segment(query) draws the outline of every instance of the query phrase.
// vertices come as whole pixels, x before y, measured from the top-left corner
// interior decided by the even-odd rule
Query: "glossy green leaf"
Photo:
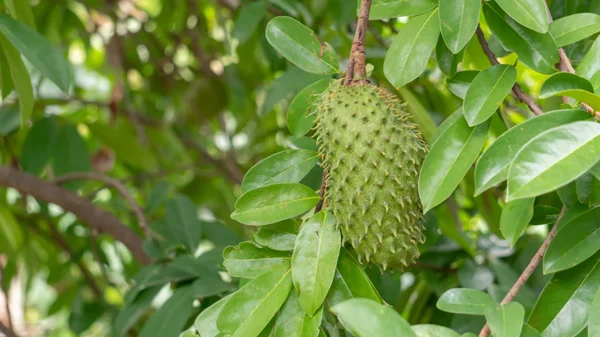
[[[583,204],[589,204],[592,191],[593,175],[589,172],[579,177],[576,181],[576,191],[577,197],[579,202]]]
[[[0,39],[0,84],[1,98],[4,99],[15,89],[14,84],[12,79],[11,70],[8,61],[8,59],[3,49],[2,41]],[[13,48],[15,47],[9,46]]]
[[[20,163],[23,171],[36,175],[39,174],[50,159],[55,146],[58,130],[58,125],[55,117],[47,117],[38,120],[34,123],[27,136],[23,145],[22,154],[20,159]]]
[[[453,77],[449,78],[446,82],[450,91],[459,98],[464,99],[467,91],[475,77],[480,73],[476,70],[469,70],[465,71],[457,72]]]
[[[583,262],[597,252],[600,248],[597,243],[600,238],[600,208],[596,207],[576,217],[567,223],[564,228],[557,233],[555,239],[552,240],[545,255],[543,260],[544,272],[546,274],[553,273],[571,268]]]
[[[600,253],[572,269],[556,273],[545,287],[540,296],[529,318],[528,322],[532,327],[541,332],[543,337],[558,337],[575,336],[585,328],[593,299],[600,288]]]
[[[466,93],[463,108],[465,117],[470,126],[474,126],[482,123],[489,119],[496,111],[510,92],[516,81],[517,73],[514,67],[506,65],[495,65],[480,72],[474,79]]]
[[[492,34],[496,36],[504,49],[515,52],[518,56],[520,61],[530,68],[538,72],[545,74],[551,74],[555,72],[554,66],[559,60],[558,49],[552,37],[549,33],[541,34],[520,25],[514,21],[494,2],[485,2],[483,5],[483,11],[484,15]]]
[[[19,108],[17,104],[13,104],[9,105],[4,105],[0,106],[0,138],[8,135],[20,127],[20,112]]]
[[[310,73],[303,70],[297,67],[289,67],[283,74],[272,81],[266,90],[264,102],[262,107],[261,114],[264,115],[272,110],[279,103],[287,99],[292,99],[296,94],[300,92],[308,86],[324,78],[324,76]]]
[[[288,263],[275,266],[269,271],[261,275],[247,283],[232,295],[226,302],[221,310],[217,320],[217,324],[219,331],[229,334],[234,337],[256,336],[264,329],[286,300],[292,287],[291,271]]]
[[[440,137],[442,135],[459,119],[463,118],[463,112],[462,108],[458,108],[458,109],[443,121],[438,127],[435,134],[434,135],[429,142],[430,146],[433,146],[437,141]]]
[[[546,205],[536,205],[534,208],[534,213],[532,218],[529,223],[532,225],[538,225],[553,224],[556,222],[561,211],[560,209],[552,206]]]
[[[60,130],[57,136],[52,159],[52,165],[55,175],[58,176],[71,172],[83,172],[91,170],[90,156],[85,142],[77,130],[76,126],[72,125],[65,125]],[[78,184],[70,184],[66,186],[73,186]]]
[[[545,0],[496,0],[497,4],[513,19],[520,24],[539,33],[546,33],[548,30],[548,20]]]
[[[379,303],[383,303],[371,281],[359,264],[345,249],[342,249],[337,264],[337,269],[327,299],[328,306],[334,306],[337,304],[353,298],[365,298]]]
[[[11,16],[18,20],[35,29],[36,25],[35,26],[35,21],[29,2],[25,1],[13,0],[5,0],[4,2]]]
[[[275,322],[273,337],[318,337],[323,314],[323,306],[311,317],[307,316],[300,305],[296,293],[292,291],[280,311]]]
[[[392,308],[367,299],[352,299],[335,305],[332,310],[347,330],[351,332],[356,337],[370,337],[374,336],[383,337],[396,337],[400,336],[407,337],[416,337],[409,324]]]
[[[421,324],[417,325],[412,326],[413,331],[417,337],[461,337],[458,333],[453,330],[446,327],[429,324]]]
[[[475,193],[477,195],[493,186],[498,184],[507,179],[509,167],[516,154],[532,137],[552,128],[575,121],[589,119],[589,114],[583,111],[577,110],[558,110],[541,115],[530,119],[512,128],[500,136],[495,141],[480,157],[475,168]]]
[[[292,272],[293,282],[298,294],[298,301],[305,313],[311,317],[322,304],[332,284],[341,246],[341,235],[336,226],[336,221],[334,215],[325,211],[321,211],[313,216],[303,224],[297,237],[292,258]]]
[[[479,20],[481,0],[448,0],[446,1],[441,1],[439,5],[439,14],[441,34],[447,46],[452,53],[457,54],[463,49],[473,36],[476,30]]]
[[[456,74],[458,65],[462,60],[464,53],[464,49],[455,54],[450,51],[444,42],[442,37],[440,37],[437,43],[435,53],[436,51],[436,56],[437,64],[440,69],[446,76],[451,77]]]
[[[560,72],[550,77],[544,82],[540,91],[540,98],[546,98],[554,96],[566,96],[571,97],[588,104],[597,110],[600,110],[600,95],[594,94],[594,88],[591,83],[587,80],[574,74],[564,72]]]
[[[600,32],[600,15],[589,13],[579,13],[563,17],[556,20],[550,24],[549,31],[556,42],[558,47],[562,47],[584,39],[597,33]]]
[[[239,44],[245,43],[253,35],[261,21],[267,12],[269,4],[264,1],[257,1],[241,7],[237,17],[235,20],[235,24],[232,33],[232,37],[238,40]]]
[[[267,225],[294,217],[304,213],[313,208],[319,202],[319,197],[315,192],[305,185],[294,183],[289,183],[285,184],[274,184],[251,190],[243,194],[237,201],[235,206],[236,210],[231,214],[231,218],[246,225],[257,226]]]
[[[268,24],[266,30],[266,36],[269,43],[282,55],[291,62],[303,70],[311,73],[320,74],[330,74],[339,72],[339,63],[338,56],[330,45],[320,40],[313,31],[291,17],[280,16],[271,20]]]
[[[508,304],[496,305],[490,305],[485,310],[485,316],[493,335],[499,337],[520,337],[525,316],[525,311],[522,305],[517,302],[506,303]]]
[[[61,53],[43,36],[38,33],[32,28],[16,20],[5,14],[0,14],[0,31],[21,54],[41,73],[57,85],[63,92],[68,92],[72,82],[72,74],[70,65]]]
[[[577,74],[584,78],[591,80],[594,75],[600,71],[600,62],[596,61],[600,58],[600,35],[595,41],[591,47],[586,53],[584,57],[580,62],[576,69],[577,69]]]
[[[597,163],[597,159],[600,154],[600,124],[589,121],[580,121],[550,129],[535,137],[529,142],[517,153],[508,173],[508,190],[507,197],[508,201],[517,199],[537,196],[554,190],[572,181],[582,175]]]
[[[331,79],[322,79],[310,85],[300,92],[294,99],[290,105],[287,116],[287,125],[290,131],[294,136],[299,137],[306,135],[314,126],[316,115],[316,103],[319,97],[335,80]]]
[[[171,186],[167,181],[161,181],[154,185],[151,191],[147,201],[145,211],[147,214],[151,214],[155,212],[164,202],[168,196]]]
[[[436,305],[439,310],[458,314],[475,315],[484,315],[485,307],[494,303],[492,298],[488,294],[476,289],[460,288],[455,289],[451,289],[445,292],[439,299]]]
[[[193,289],[190,285],[176,290],[170,299],[161,306],[144,325],[139,335],[141,337],[149,337],[172,336],[177,335],[183,328],[193,310]]]
[[[175,238],[180,242],[191,252],[195,252],[202,238],[202,224],[198,219],[196,206],[187,196],[179,195],[173,199],[169,200],[166,207],[166,219],[170,230]]]
[[[296,239],[297,227],[296,222],[291,220],[287,220],[274,224],[262,227],[260,229],[253,237],[254,241],[260,245],[279,251],[290,251],[294,249]]]
[[[540,333],[535,329],[529,325],[524,323],[522,333],[521,332],[521,337],[542,337]]]
[[[421,14],[434,9],[438,4],[436,0],[373,0],[370,11],[369,19],[374,20],[394,18],[402,16],[411,16]]]
[[[318,152],[299,149],[292,149],[279,152],[266,158],[258,163],[249,170],[244,177],[241,187],[242,194],[256,188],[268,185],[280,183],[295,183],[299,182],[310,172],[320,159]]]
[[[439,35],[439,21],[437,9],[430,12],[411,19],[399,32],[393,41],[386,55],[384,62],[384,74],[394,87],[399,88],[412,81],[422,74],[433,51],[437,42]]]
[[[202,337],[217,337],[220,333],[217,326],[217,320],[220,313],[227,300],[232,296],[230,295],[223,298],[213,304],[208,308],[203,310],[197,317],[194,324],[195,329],[199,332]]]
[[[512,201],[507,203],[503,208],[500,220],[500,228],[503,235],[512,248],[526,228],[534,213],[533,205],[535,201],[535,198],[527,198]]]
[[[0,32],[0,44],[7,62],[11,80],[19,96],[19,105],[21,117],[21,125],[24,125],[28,121],[34,107],[34,94],[29,73],[23,61],[19,52],[4,35]],[[8,92],[3,92],[3,96],[8,95]],[[3,74],[3,76],[8,76],[8,74]]]
[[[136,321],[138,321],[151,305],[153,300],[161,289],[164,288],[161,286],[156,286],[143,290],[133,302],[126,305],[120,310],[115,318],[112,328],[115,337],[125,336],[127,332]]]
[[[257,277],[268,271],[274,266],[280,264],[290,262],[290,253],[277,251],[266,248],[260,248],[249,242],[243,242],[235,247],[228,247],[223,251],[224,265],[231,276],[252,279]]]
[[[459,118],[440,136],[432,147],[423,164],[419,178],[419,193],[425,212],[438,205],[452,194],[479,154],[485,142],[490,125],[489,121],[474,127],[470,127],[464,118]]]
[[[589,337],[600,337],[600,291],[597,291],[592,303],[590,310],[588,321],[588,327]]]

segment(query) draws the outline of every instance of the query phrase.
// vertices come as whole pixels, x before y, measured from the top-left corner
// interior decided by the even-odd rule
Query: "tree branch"
[[[1,332],[7,337],[18,337],[14,331],[8,327],[6,326],[1,322],[0,323],[0,332]]]
[[[348,67],[345,80],[343,85],[350,85],[354,83],[361,84],[368,84],[366,73],[366,51],[365,42],[372,0],[362,0],[355,35],[353,42],[348,63]],[[354,81],[355,74],[358,75],[358,80]]]
[[[524,92],[518,83],[515,83],[512,90],[513,94],[528,106],[531,111],[536,115],[540,115],[544,113],[540,106],[535,102],[535,100]],[[477,37],[483,51],[488,58],[491,64],[495,65],[499,64],[498,60],[493,52],[490,48],[486,40],[483,32],[478,25],[476,32]]]
[[[552,229],[542,244],[516,282],[509,291],[500,304],[505,304],[511,302],[517,295],[520,290],[526,283],[542,260],[548,246],[556,234],[557,226],[567,209],[563,206],[562,210],[557,220]],[[486,324],[479,334],[479,337],[488,337],[490,334],[490,330],[488,324]]]
[[[92,228],[96,230],[100,233],[106,233],[111,235],[116,239],[124,244],[140,262],[146,264],[151,263],[150,259],[143,250],[142,246],[143,244],[142,240],[139,236],[112,214],[100,208],[73,192],[62,188],[56,185],[29,174],[8,166],[0,167],[0,186],[12,187],[22,193],[31,195],[36,198],[48,202],[53,203],[72,213]]]
[[[73,180],[93,180],[100,181],[118,190],[121,195],[125,198],[137,217],[140,228],[144,231],[146,238],[150,238],[152,234],[148,227],[148,223],[145,217],[142,207],[137,203],[135,199],[127,189],[120,181],[97,172],[75,172],[63,175],[53,180],[54,183],[60,185]]]

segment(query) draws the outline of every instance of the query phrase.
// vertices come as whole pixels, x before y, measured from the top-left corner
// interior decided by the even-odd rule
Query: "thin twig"
[[[142,208],[127,189],[120,181],[97,172],[75,172],[63,175],[54,179],[53,182],[59,185],[75,180],[95,180],[100,181],[118,190],[121,195],[125,198],[134,212],[138,220],[140,228],[144,231],[146,238],[151,238],[151,233]]]
[[[18,337],[14,331],[8,327],[6,326],[1,322],[0,323],[0,332],[1,332],[7,337]]]
[[[4,295],[5,301],[5,309],[7,316],[7,324],[8,324],[7,328],[11,330],[13,330],[14,329],[10,307],[9,298],[9,289],[6,282],[6,276],[4,267],[0,261],[0,289]]]
[[[530,262],[512,287],[502,301],[501,304],[506,304],[512,301],[517,295],[520,290],[526,283],[542,260],[548,246],[556,234],[558,224],[564,215],[567,209],[563,206],[562,210],[557,220],[552,229],[536,253],[535,253]],[[488,324],[486,324],[479,334],[479,337],[488,337],[490,334],[490,330]]]
[[[320,212],[324,204],[325,194],[327,182],[327,172],[325,168],[323,168],[322,182],[320,187],[319,194],[320,199],[315,208],[315,213]]]
[[[527,105],[532,112],[536,115],[540,115],[543,114],[543,111],[539,105],[535,101],[535,100],[524,92],[518,83],[515,83],[512,90],[514,95]],[[488,58],[491,64],[495,65],[499,64],[498,60],[493,52],[490,48],[486,40],[483,32],[478,25],[476,32],[477,37],[483,51]]]
[[[360,84],[368,84],[366,73],[366,49],[365,44],[366,34],[369,18],[372,0],[362,0],[356,30],[348,63],[348,67],[345,80],[343,85],[350,85],[355,83]],[[355,74],[358,75],[358,79],[354,81]]]

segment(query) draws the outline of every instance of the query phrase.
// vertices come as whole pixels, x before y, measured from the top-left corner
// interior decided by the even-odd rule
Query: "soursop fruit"
[[[341,229],[345,243],[350,243],[357,253],[360,261],[374,263],[384,270],[390,267],[406,267],[419,256],[417,245],[424,242],[422,218],[422,208],[418,193],[418,175],[427,150],[419,130],[396,97],[384,89],[368,85],[357,85],[345,86],[337,81],[319,98],[316,121],[316,136],[326,175],[325,206],[333,212]]]

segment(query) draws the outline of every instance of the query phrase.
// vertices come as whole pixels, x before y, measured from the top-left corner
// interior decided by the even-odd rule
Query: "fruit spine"
[[[327,173],[325,197],[325,205],[333,212],[342,231],[345,243],[350,243],[358,254],[359,260],[374,263],[384,270],[389,267],[405,267],[419,256],[417,245],[424,242],[421,205],[418,194],[418,174],[427,151],[426,146],[417,127],[403,108],[398,99],[384,89],[367,85],[344,86],[335,81],[319,99],[316,122],[316,135],[323,166]]]

